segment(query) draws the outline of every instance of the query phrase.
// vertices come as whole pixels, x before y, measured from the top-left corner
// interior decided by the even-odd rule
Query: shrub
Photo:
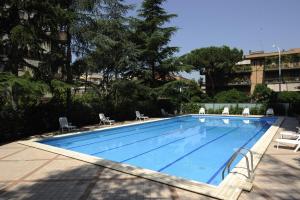
[[[285,91],[283,92],[281,92],[277,94],[277,101],[281,103],[299,103],[300,101],[300,94],[299,92]]]
[[[183,113],[190,114],[198,114],[199,112],[199,108],[200,110],[201,105],[197,103],[184,103],[186,104],[182,104],[182,109]]]
[[[231,89],[233,90],[224,91],[217,93],[214,98],[217,103],[240,103],[249,102],[249,96],[244,92],[239,91],[235,89]]]
[[[195,81],[185,80],[180,80],[178,81],[172,81],[168,83],[167,83],[160,87],[156,89],[157,93],[158,94],[160,98],[165,98],[170,99],[170,100],[174,106],[175,105],[178,110],[179,110],[180,106],[181,103],[196,102],[201,102],[207,97],[206,95],[202,93],[201,89]]]
[[[107,105],[111,106],[111,113],[113,117],[120,120],[131,119],[135,119],[135,110],[138,110],[147,115],[153,116],[159,114],[160,110],[157,106],[157,95],[155,91],[137,81],[127,80],[118,80],[113,83],[108,95],[104,99]]]
[[[274,95],[274,92],[264,84],[257,84],[253,92],[252,97],[255,101],[255,102],[259,103],[263,103],[268,104],[272,99]]]
[[[242,108],[237,105],[235,106],[231,106],[230,109],[230,114],[241,114],[243,110],[243,108]]]

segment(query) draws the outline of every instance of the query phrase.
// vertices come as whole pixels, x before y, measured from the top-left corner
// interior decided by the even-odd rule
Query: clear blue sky
[[[179,56],[196,48],[211,46],[217,46],[226,45],[239,48],[243,50],[244,54],[248,54],[249,50],[256,50],[273,51],[272,44],[274,43],[283,49],[287,49],[300,47],[300,0],[169,0],[164,4],[164,8],[169,12],[178,14],[178,17],[173,19],[170,24],[178,27],[179,29],[173,37],[171,44],[180,47]],[[138,8],[143,0],[126,0],[124,2],[136,4]]]

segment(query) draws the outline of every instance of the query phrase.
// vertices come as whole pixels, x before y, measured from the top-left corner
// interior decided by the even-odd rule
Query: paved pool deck
[[[121,200],[166,199],[194,200],[208,199],[212,198],[159,183],[91,164],[71,158],[26,146],[14,142],[0,146],[0,200],[13,199],[65,199],[94,200],[98,199]],[[252,192],[243,192],[239,198],[240,200],[257,199],[300,199],[300,150],[295,154],[291,148],[281,148],[277,151],[273,141],[269,146],[259,165],[255,172]],[[293,130],[299,124],[295,118],[286,118],[279,131],[283,130]],[[274,138],[278,138],[278,133]]]

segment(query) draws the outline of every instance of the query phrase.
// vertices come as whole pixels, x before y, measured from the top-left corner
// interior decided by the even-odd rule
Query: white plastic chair
[[[248,108],[244,108],[242,114],[243,116],[247,116],[250,115],[250,109]]]
[[[72,123],[68,123],[68,121],[66,117],[59,117],[59,121],[61,132],[65,131],[63,130],[65,129],[69,130],[68,131],[76,128],[77,127],[70,124]]]
[[[274,115],[274,111],[273,108],[268,108],[266,112],[266,116],[273,116]]]
[[[205,114],[205,108],[201,107],[199,110],[199,114]]]
[[[228,107],[224,107],[222,114],[223,115],[229,115],[229,108]]]
[[[144,120],[150,118],[148,116],[144,116],[144,114],[142,114],[138,111],[136,111],[136,120]]]
[[[161,107],[161,112],[163,116],[168,117],[172,116],[174,115],[170,114],[167,112],[162,108]]]
[[[105,126],[106,123],[110,125],[111,125],[116,121],[114,120],[110,120],[109,117],[104,117],[106,116],[102,113],[100,113],[99,116],[100,121],[99,124],[104,124]]]

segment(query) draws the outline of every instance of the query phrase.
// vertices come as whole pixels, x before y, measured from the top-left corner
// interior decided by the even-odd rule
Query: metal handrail
[[[237,156],[241,154],[242,155],[245,157],[246,161],[248,176],[249,179],[251,179],[251,172],[252,174],[254,170],[253,163],[253,152],[247,148],[241,147],[233,154],[227,163],[225,167],[222,172],[222,181],[225,177],[225,173],[226,169],[228,174],[230,173],[230,169],[231,165],[233,162],[237,157]],[[249,151],[250,155],[250,160],[251,168],[249,164],[249,159],[247,155],[247,154]],[[241,151],[246,150],[247,152],[247,153],[244,153]]]

